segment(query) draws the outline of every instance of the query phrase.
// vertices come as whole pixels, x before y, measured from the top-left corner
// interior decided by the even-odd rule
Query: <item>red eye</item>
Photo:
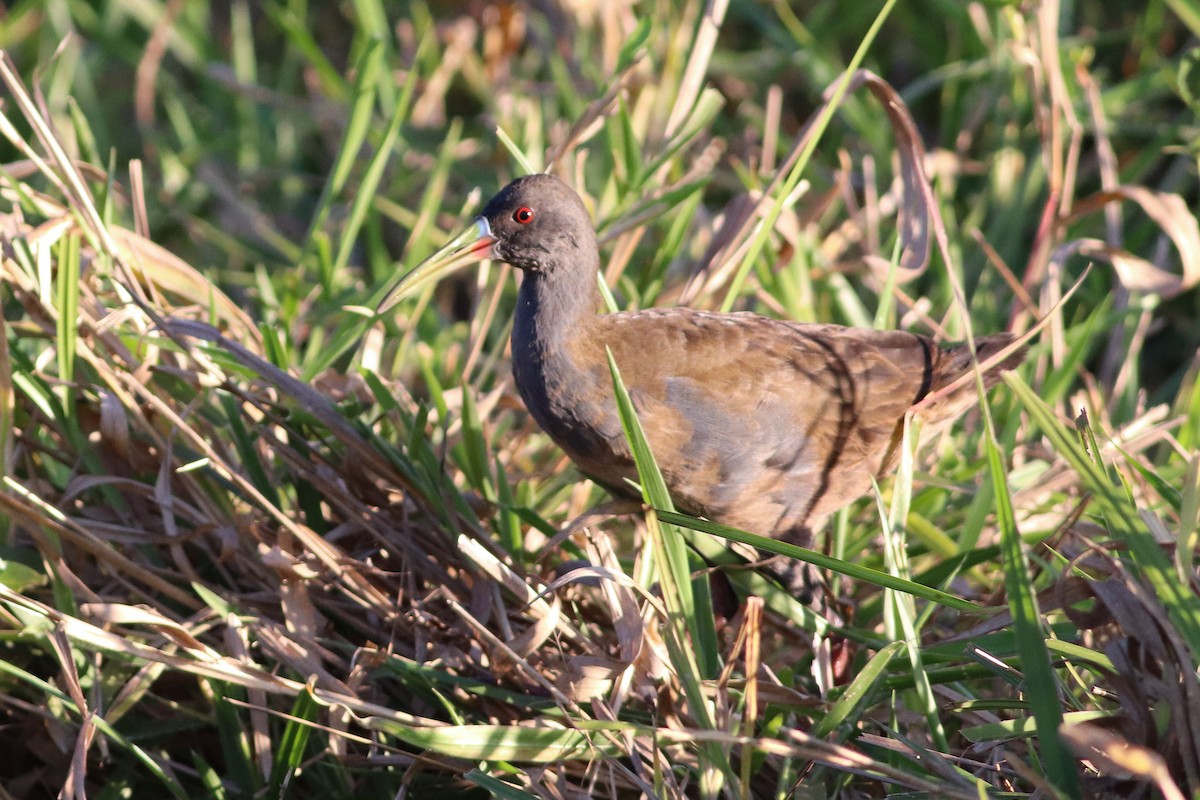
[[[513,213],[513,219],[517,222],[524,225],[532,222],[535,215],[533,209],[526,206],[522,206]]]

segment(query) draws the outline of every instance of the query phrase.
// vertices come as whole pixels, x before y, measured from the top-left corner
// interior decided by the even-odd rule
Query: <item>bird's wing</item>
[[[769,533],[782,520],[799,518],[837,500],[837,507],[863,492],[880,466],[902,416],[929,386],[929,344],[911,334],[781,322],[747,314],[720,315],[683,309],[656,309],[604,317],[595,340],[611,348],[655,452],[674,462],[663,469],[675,469],[676,494],[685,495],[685,506],[729,517],[729,508],[755,508],[756,520],[743,520],[743,526]]]

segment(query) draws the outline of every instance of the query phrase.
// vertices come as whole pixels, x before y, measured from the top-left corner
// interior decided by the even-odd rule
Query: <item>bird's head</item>
[[[491,248],[491,256],[529,272],[548,272],[578,263],[588,253],[595,250],[595,237],[590,217],[579,196],[559,178],[545,174],[534,174],[514,180],[489,201],[481,215],[495,240]]]
[[[586,269],[594,273],[598,257],[595,236],[589,215],[580,197],[560,179],[547,174],[532,174],[512,181],[490,200],[472,226],[404,276],[379,305],[377,313],[383,313],[421,286],[469,264],[489,258],[503,261],[531,273],[548,274],[567,269]]]

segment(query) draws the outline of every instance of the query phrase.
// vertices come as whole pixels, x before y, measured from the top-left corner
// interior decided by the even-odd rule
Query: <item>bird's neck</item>
[[[526,272],[520,288],[512,335],[512,365],[515,382],[528,410],[544,431],[571,453],[591,452],[596,443],[576,440],[581,434],[570,420],[579,408],[594,400],[596,375],[586,357],[592,350],[588,345],[589,333],[596,321],[600,300],[595,267],[573,270],[565,276],[556,273]]]
[[[557,353],[562,353],[572,339],[582,335],[593,322],[600,307],[600,297],[596,279],[597,267],[589,267],[542,272],[526,271],[519,290],[513,333],[514,359],[519,348],[524,355],[540,360]]]
[[[512,321],[512,374],[526,406],[542,428],[558,440],[566,432],[556,429],[571,405],[578,401],[577,393],[588,391],[590,363],[581,363],[581,357],[595,321],[600,302],[600,290],[596,282],[596,266],[582,269],[524,273],[517,299],[516,315]]]

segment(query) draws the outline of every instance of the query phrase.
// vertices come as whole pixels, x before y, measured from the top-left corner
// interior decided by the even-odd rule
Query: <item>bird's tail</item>
[[[977,402],[977,383],[969,378],[951,390],[951,385],[971,372],[972,365],[970,349],[966,343],[957,343],[938,350],[934,356],[933,381],[929,391],[919,404],[921,418],[926,422],[926,432],[931,434],[943,428]],[[1012,344],[1015,338],[1011,333],[1002,333],[979,337],[975,340],[977,361],[982,365],[992,357]],[[1002,374],[1018,366],[1026,358],[1027,348],[1022,346],[996,364],[985,368],[982,379],[986,390],[1000,382]]]
[[[939,378],[932,387],[933,391],[944,388],[971,370],[971,355],[967,343],[957,343],[941,351],[942,365],[935,372]],[[978,337],[975,341],[977,361],[982,365],[996,354],[1010,346],[1016,337],[1009,333],[1000,333]],[[999,382],[1002,374],[1019,366],[1027,355],[1027,346],[1023,345],[998,363],[986,368],[983,376],[985,387],[990,388]],[[969,391],[973,391],[975,385],[971,383]]]

